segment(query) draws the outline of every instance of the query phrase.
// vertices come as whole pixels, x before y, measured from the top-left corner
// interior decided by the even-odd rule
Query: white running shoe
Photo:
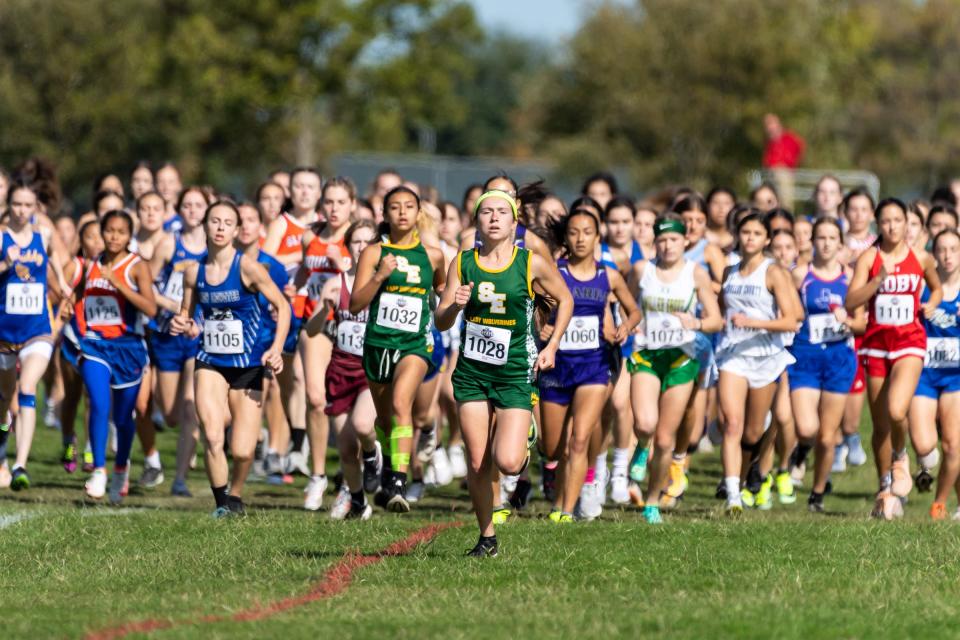
[[[596,482],[592,483],[585,483],[582,488],[579,499],[576,506],[574,516],[578,519],[590,521],[598,517],[602,514],[602,505],[599,501]]]
[[[960,521],[960,507],[959,505],[957,509],[951,517],[952,521]]]
[[[438,443],[437,436],[437,430],[435,426],[434,428],[427,431],[421,430],[418,439],[416,446],[416,454],[419,461],[425,465],[430,462],[437,448]]]
[[[84,488],[86,493],[90,498],[97,499],[102,499],[106,493],[107,481],[106,471],[103,469],[96,469],[85,483]]]
[[[697,453],[706,454],[712,453],[715,448],[714,444],[708,436],[704,435],[698,443],[697,449]]]
[[[405,493],[405,498],[408,503],[416,503],[423,497],[425,489],[424,483],[420,481],[412,481]]]
[[[508,504],[510,496],[511,496],[516,488],[519,479],[519,475],[504,476],[506,475],[500,477],[500,500],[499,504],[504,505]]]
[[[451,470],[454,479],[461,479],[466,477],[467,473],[467,469],[463,445],[460,444],[456,445],[451,445],[447,450]]]
[[[304,509],[311,511],[316,511],[321,508],[323,499],[327,486],[327,480],[326,476],[315,477],[315,476],[310,478],[310,481],[304,490],[305,496]]]
[[[610,499],[616,504],[624,505],[630,503],[629,484],[629,480],[626,474],[614,474],[610,481]]]
[[[867,454],[862,445],[860,434],[854,434],[845,438],[845,443],[849,450],[847,461],[851,466],[863,466],[867,461]]]
[[[331,519],[338,520],[343,520],[349,512],[351,508],[351,495],[346,483],[344,482],[341,486],[340,490],[337,495],[333,504],[330,508],[329,515]]]
[[[607,503],[607,485],[609,478],[609,472],[605,463],[595,469],[595,486],[596,498],[601,506]]]
[[[44,415],[44,423],[47,428],[59,430],[61,429],[61,422],[57,410],[57,404],[52,402],[47,402]]]
[[[124,471],[120,471],[114,470],[110,477],[109,488],[109,502],[115,505],[120,504],[128,492],[129,464]]]
[[[312,477],[308,467],[305,453],[297,451],[293,451],[287,456],[286,463],[286,472],[291,475],[298,473],[307,477]]]
[[[836,446],[835,445],[834,461],[831,469],[831,473],[841,473],[846,471],[847,467],[847,461],[849,450],[845,444],[841,444]]]
[[[453,478],[452,468],[445,449],[438,446],[433,456],[431,467],[434,471],[435,478],[434,478],[436,486],[444,486],[452,482]]]
[[[423,477],[423,482],[425,486],[432,487],[436,487],[437,485],[435,469],[432,464],[425,469]]]

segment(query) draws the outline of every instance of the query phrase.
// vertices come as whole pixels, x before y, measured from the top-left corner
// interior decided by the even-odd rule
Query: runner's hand
[[[553,369],[555,365],[555,348],[547,345],[539,354],[536,362],[534,366],[534,372],[543,371],[547,371]]]
[[[467,284],[461,284],[457,289],[455,293],[454,302],[458,307],[462,309],[469,303],[474,285],[475,283],[471,282]]]
[[[395,254],[386,254],[380,259],[380,264],[374,277],[380,282],[386,281],[397,266],[397,260]]]
[[[281,355],[278,350],[271,346],[262,356],[261,363],[272,370],[275,376],[283,370],[283,360]]]

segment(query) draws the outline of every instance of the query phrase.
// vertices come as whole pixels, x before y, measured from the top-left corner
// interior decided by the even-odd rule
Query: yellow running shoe
[[[492,516],[492,521],[494,525],[501,525],[506,523],[512,512],[508,507],[502,505],[494,508]]]
[[[773,475],[768,473],[755,497],[755,507],[760,510],[770,510],[773,505],[772,497],[773,479]]]
[[[788,471],[783,471],[776,476],[776,487],[780,504],[791,504],[795,503],[797,498],[792,479]]]
[[[635,482],[630,482],[628,489],[630,499],[634,506],[641,508],[645,506],[642,490],[639,484]]]
[[[743,488],[740,495],[742,504],[742,506],[745,506],[749,508],[753,508],[756,504],[756,495],[747,488]]]
[[[677,499],[683,495],[688,485],[688,479],[685,472],[684,465],[684,461],[680,461],[673,459],[669,468],[669,478],[667,487],[665,493],[672,498]]]

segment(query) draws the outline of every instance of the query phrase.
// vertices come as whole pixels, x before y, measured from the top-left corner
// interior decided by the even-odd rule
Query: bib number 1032
[[[419,333],[422,308],[421,300],[415,297],[386,293],[380,295],[377,319],[377,324],[384,327],[406,332]]]

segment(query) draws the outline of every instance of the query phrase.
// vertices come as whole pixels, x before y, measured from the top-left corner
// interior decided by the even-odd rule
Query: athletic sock
[[[631,451],[629,448],[614,448],[612,467],[612,472],[614,476],[621,475],[626,475],[630,457]]]
[[[291,435],[292,451],[301,452],[306,435],[306,429],[294,427],[291,430]]]
[[[364,508],[366,501],[364,492],[361,488],[361,490],[356,492],[351,492],[351,505],[360,508]]]
[[[939,450],[935,447],[932,451],[927,454],[922,456],[918,456],[918,462],[921,467],[922,468],[928,471],[936,467],[940,459]]]
[[[145,458],[145,464],[150,467],[156,469],[161,468],[161,462],[159,452],[155,449],[152,453],[148,454]]]
[[[413,437],[413,425],[398,425],[396,418],[393,418],[389,441],[389,445],[391,461],[396,467],[407,467],[410,463],[410,453],[400,451],[400,443]]]
[[[227,484],[220,487],[211,487],[217,508],[222,507],[226,508],[228,505],[228,501]]]
[[[586,472],[585,478],[584,480],[584,484],[589,484],[595,482],[596,472],[594,467],[589,467]]]
[[[897,461],[902,459],[906,457],[907,453],[906,447],[898,451],[894,451],[892,457],[893,461]]]
[[[603,470],[604,473],[606,469],[607,459],[607,452],[605,451],[598,455],[595,463],[594,468],[598,470]]]
[[[376,449],[374,448],[369,451],[362,451],[362,458],[365,463],[371,463],[375,462],[376,458]]]
[[[672,457],[673,462],[677,464],[683,464],[686,458],[687,454],[685,453],[678,454],[674,453]]]
[[[727,492],[728,498],[739,497],[740,493],[740,477],[735,476],[724,477],[724,482]]]

